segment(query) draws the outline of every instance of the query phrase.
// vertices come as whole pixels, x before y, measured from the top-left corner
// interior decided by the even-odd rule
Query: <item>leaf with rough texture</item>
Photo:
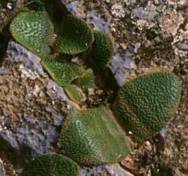
[[[81,19],[78,18],[71,15],[67,15],[63,20],[61,26],[59,35],[60,35],[58,43],[58,48],[59,52],[66,54],[72,54],[70,55],[78,54],[86,50],[90,47],[94,40],[93,32],[86,22]]]
[[[75,162],[68,158],[62,155],[58,155],[56,154],[52,155],[48,154],[49,155],[41,155],[37,157],[24,169],[23,176],[79,176],[79,167]]]
[[[54,32],[54,28],[46,12],[38,11],[39,12],[31,11],[24,11],[26,12],[21,12],[15,17],[11,23],[10,28],[11,33],[15,40],[22,44],[22,45],[30,50],[36,54],[40,56],[47,56],[50,52],[50,47],[49,47],[52,41]]]
[[[79,77],[82,73],[81,67],[79,65],[72,63],[63,63],[59,61],[53,56],[48,56],[50,57],[47,57],[42,60],[42,64],[47,71],[50,75],[58,84],[59,85],[63,87],[64,86],[71,83],[74,80]]]
[[[101,72],[106,68],[108,64],[111,60],[113,55],[114,50],[113,46],[113,42],[112,39],[108,33],[107,33],[96,31],[95,30],[94,35],[95,40],[90,53],[88,57],[88,65],[96,71]]]
[[[97,108],[89,109],[79,111],[77,110],[72,111],[68,116],[62,127],[62,132],[60,138],[60,144],[62,148],[62,152],[66,155],[70,157],[75,161],[80,164],[87,165],[95,165],[107,163],[114,163],[119,161],[126,157],[130,151],[125,134],[114,118],[112,112],[106,107],[102,106]]]
[[[63,88],[65,88],[65,91],[70,99],[79,104],[84,101],[86,100],[85,94],[83,92],[80,88],[75,85],[71,84],[67,85]]]
[[[134,80],[127,82],[120,90],[114,104],[113,109],[117,118],[119,119],[121,123],[124,127],[132,132],[134,138],[140,141],[147,139],[156,135],[168,122],[175,114],[180,100],[182,87],[182,83],[180,79],[173,73],[167,72],[158,72],[141,76]]]
[[[76,81],[76,85],[78,85],[82,88],[85,89],[94,88],[95,86],[95,76],[92,70],[90,69],[86,70],[83,74],[82,76],[77,79],[76,79],[75,83]]]

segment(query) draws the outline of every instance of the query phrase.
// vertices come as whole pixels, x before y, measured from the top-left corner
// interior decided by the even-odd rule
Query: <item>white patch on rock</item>
[[[132,19],[137,18],[141,20],[145,20],[150,21],[154,20],[156,15],[158,14],[157,11],[156,6],[155,6],[152,4],[148,2],[148,3],[147,7],[139,7],[132,10],[132,12],[131,17],[134,18]]]
[[[105,20],[98,12],[93,10],[94,11],[89,12],[86,16],[86,22],[91,25],[92,25],[94,30],[100,30],[98,31],[108,32],[110,28],[111,20],[110,16],[109,18]]]
[[[117,51],[116,53],[113,58],[113,59],[110,64],[109,67],[114,75],[115,78],[119,86],[123,86],[123,85],[128,77],[129,76],[129,72],[131,69],[135,69],[136,67],[136,65],[134,63],[126,53],[124,56],[121,56]]]
[[[83,1],[77,0],[61,0],[61,2],[65,5],[69,12],[70,12],[74,15],[78,17],[84,18],[85,17],[84,8],[83,10],[84,4],[83,6]]]
[[[111,7],[111,11],[112,15],[115,15],[113,16],[121,18],[125,17],[125,8],[121,5],[123,4],[118,3],[116,4],[115,4]]]
[[[107,172],[112,176],[133,176],[131,173],[122,168],[121,168],[119,164],[115,164],[111,165],[107,165],[106,168]]]

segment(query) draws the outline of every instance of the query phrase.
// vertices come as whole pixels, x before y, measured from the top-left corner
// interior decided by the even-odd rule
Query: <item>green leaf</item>
[[[10,28],[11,33],[15,40],[22,44],[22,45],[30,50],[36,54],[40,56],[47,56],[50,52],[50,47],[49,47],[52,41],[54,32],[53,24],[51,22],[46,12],[38,11],[39,12],[31,11],[23,11],[25,12],[20,12],[13,20],[11,23]]]
[[[75,110],[70,113],[63,124],[62,128],[62,132],[60,138],[60,142],[62,149],[62,153],[70,157],[78,163],[84,165],[95,165],[107,163],[113,163],[117,162],[121,160],[128,155],[129,151],[130,151],[125,134],[115,120],[112,113],[107,107],[102,106],[100,107],[91,109],[81,110],[82,111]]]
[[[48,56],[42,60],[42,64],[47,71],[50,75],[58,84],[58,85],[63,87],[64,86],[71,83],[71,82],[77,78],[78,78],[78,76],[82,74],[82,71],[80,66],[76,64],[72,63],[63,63],[57,60],[56,57],[52,56]]]
[[[68,15],[63,19],[59,35],[60,35],[58,43],[58,51],[65,54],[72,54],[70,55],[78,54],[86,50],[90,47],[94,40],[94,37],[91,28],[83,20],[78,18],[71,15]]]
[[[71,84],[64,86],[65,90],[65,91],[69,97],[70,99],[79,104],[84,101],[86,100],[85,94],[83,92],[80,88],[72,84]]]
[[[47,154],[49,155],[41,155],[37,157],[24,169],[23,176],[63,176],[79,176],[79,167],[75,162],[68,158],[62,155],[52,154],[54,155]]]
[[[112,58],[114,50],[113,46],[113,42],[112,39],[108,33],[107,33],[96,31],[95,30],[94,35],[95,40],[90,53],[87,61],[88,65],[96,71],[99,72],[103,72]]]
[[[95,76],[92,70],[90,69],[89,69],[85,71],[82,76],[77,79],[76,79],[75,83],[76,81],[76,85],[78,85],[84,89],[94,88],[95,86]]]
[[[117,97],[114,104],[113,109],[117,118],[119,119],[122,125],[133,133],[133,137],[137,140],[142,141],[154,136],[167,124],[172,117],[174,117],[176,111],[180,100],[182,87],[182,83],[180,79],[173,73],[165,72],[157,72],[159,73],[154,73],[141,76],[135,79],[128,82],[120,89]]]

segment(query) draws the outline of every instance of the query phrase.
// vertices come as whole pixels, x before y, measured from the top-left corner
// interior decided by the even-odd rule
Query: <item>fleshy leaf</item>
[[[23,11],[25,12],[20,12],[13,20],[11,23],[10,28],[11,33],[15,40],[22,44],[22,45],[30,50],[36,54],[40,56],[47,56],[50,52],[50,47],[49,47],[52,41],[54,32],[53,24],[51,22],[46,12],[38,11],[39,12],[31,11]]]
[[[89,69],[85,71],[82,76],[77,79],[75,80],[77,81],[75,81],[77,85],[78,85],[84,89],[94,88],[95,86],[95,76],[92,70],[90,69]]]
[[[120,90],[114,104],[113,109],[117,118],[119,119],[123,127],[132,132],[135,139],[139,141],[145,140],[156,135],[168,122],[174,116],[178,106],[180,99],[181,95],[182,83],[180,79],[173,73],[167,72],[157,72],[159,73],[154,73],[141,76],[137,78],[126,83]]]
[[[70,99],[79,104],[84,101],[85,101],[86,98],[85,95],[81,89],[75,85],[71,84],[69,85],[67,85],[64,87],[66,92]]]
[[[113,42],[112,39],[108,33],[100,32],[95,30],[94,35],[95,40],[90,53],[87,61],[89,66],[95,70],[95,71],[102,72],[104,71],[108,64],[111,60],[113,55],[114,50],[113,46]]]
[[[102,106],[97,108],[89,109],[79,111],[77,110],[72,111],[68,116],[66,120],[63,124],[62,131],[60,138],[60,143],[62,148],[62,152],[66,155],[70,157],[75,161],[80,164],[85,165],[95,165],[107,163],[112,163],[117,162],[127,156],[130,150],[127,141],[125,134],[114,118],[112,112],[106,107]]]
[[[59,44],[58,48],[59,52],[66,54],[72,54],[70,55],[78,54],[86,50],[90,47],[94,40],[93,32],[92,31],[90,27],[83,20],[78,18],[71,15],[67,15],[63,20],[62,23],[59,35],[60,35],[58,43]]]
[[[49,155],[41,155],[37,157],[24,169],[23,176],[63,176],[79,176],[79,167],[75,162],[68,158],[62,155],[58,155],[56,154],[52,155],[48,154]]]
[[[76,64],[72,63],[63,63],[59,61],[53,56],[49,56],[42,60],[42,63],[44,67],[53,79],[57,82],[59,86],[64,86],[71,83],[71,82],[77,78],[78,78],[78,76],[82,74],[82,71],[80,66]]]

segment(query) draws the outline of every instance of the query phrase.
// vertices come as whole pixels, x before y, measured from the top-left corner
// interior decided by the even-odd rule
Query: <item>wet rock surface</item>
[[[112,61],[109,66],[119,86],[123,85],[125,81],[143,73],[156,69],[171,70],[181,77],[183,81],[183,89],[181,103],[175,118],[171,121],[166,129],[159,135],[153,139],[142,144],[131,142],[136,150],[132,154],[119,164],[86,168],[81,169],[81,175],[103,175],[120,176],[133,175],[154,176],[161,172],[166,172],[170,175],[179,176],[184,176],[188,175],[188,109],[188,49],[188,4],[186,0],[147,0],[143,0],[139,1],[135,0],[105,0],[101,1],[73,0],[62,0],[62,2],[71,13],[86,20],[94,29],[112,33],[115,43],[115,53]],[[0,137],[3,142],[0,146],[5,146],[11,149],[11,153],[4,149],[0,152],[0,173],[9,176],[20,175],[25,162],[39,153],[49,153],[58,151],[56,144],[59,133],[59,127],[69,110],[76,105],[68,99],[63,89],[57,86],[43,69],[40,64],[40,59],[18,44],[10,40],[8,47],[6,56],[0,69]],[[9,3],[13,3],[17,6],[21,7],[24,1],[16,0],[18,1],[0,1],[0,24],[4,24],[8,14],[13,13],[14,9]],[[12,151],[17,158],[10,157]]]

